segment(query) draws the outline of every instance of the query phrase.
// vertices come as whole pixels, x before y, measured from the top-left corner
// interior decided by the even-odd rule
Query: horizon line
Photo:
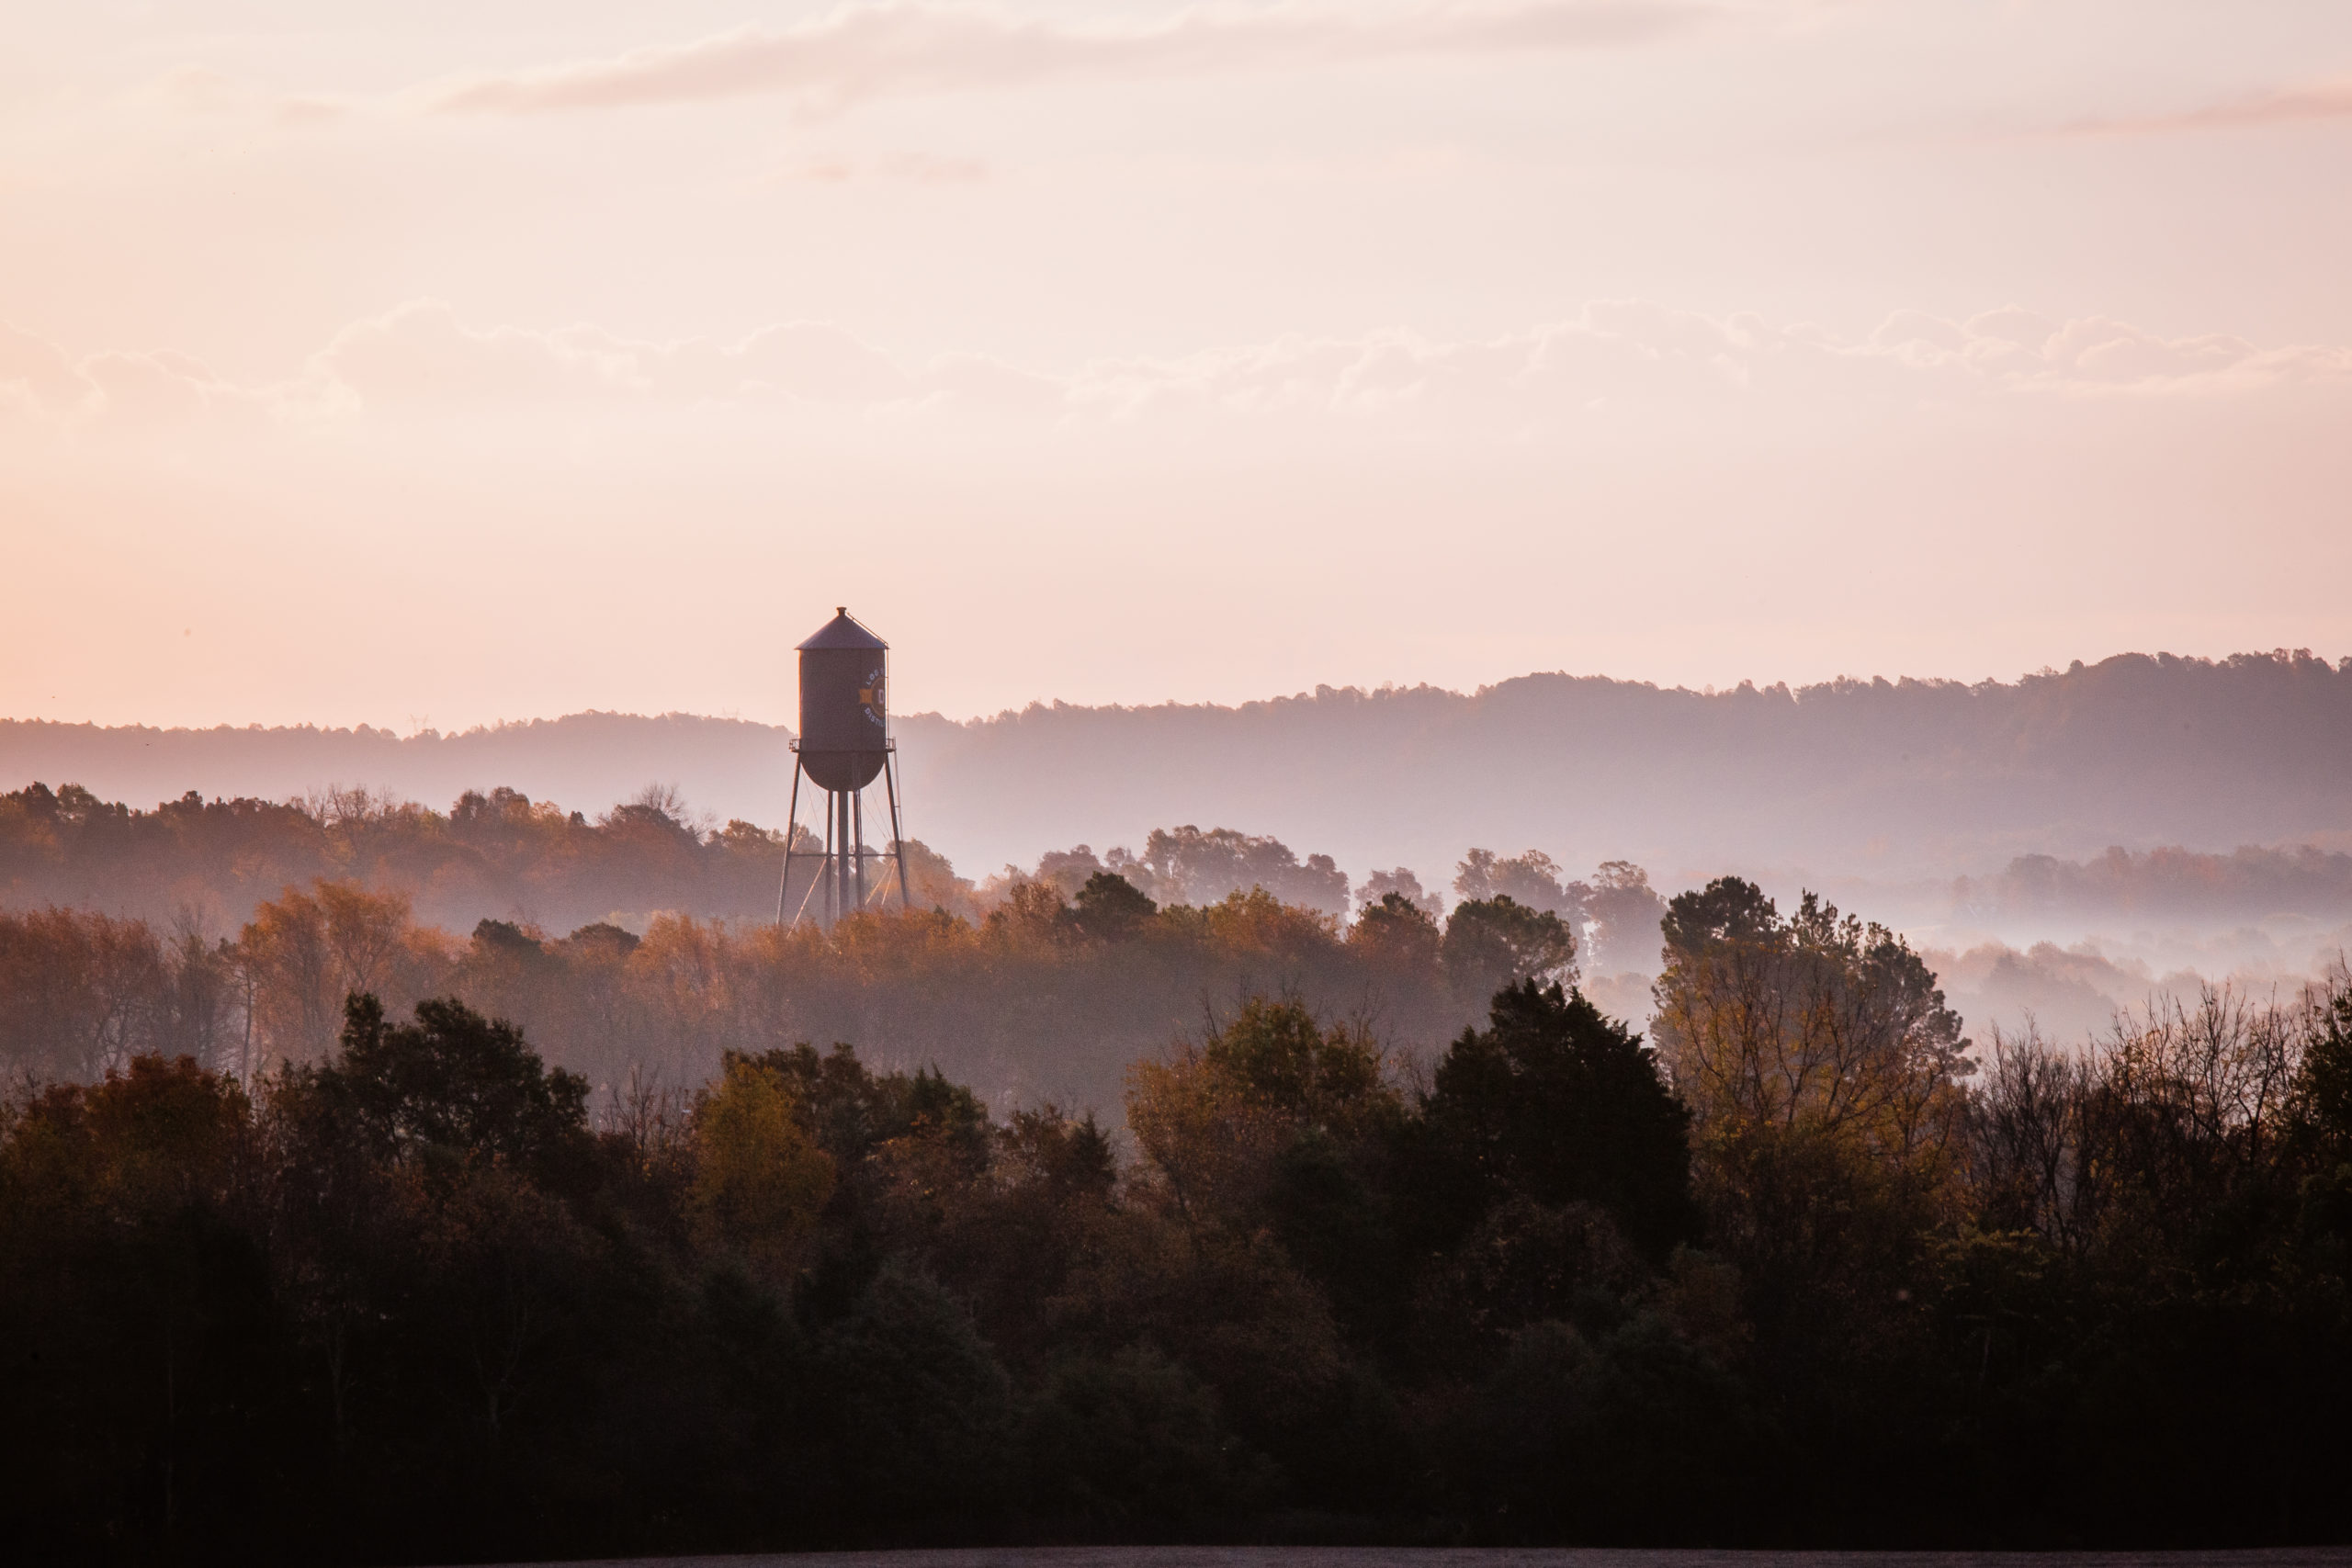
[[[1946,676],[1842,675],[1793,686],[1784,680],[1760,685],[1752,676],[1730,686],[1674,684],[1598,673],[1578,674],[1561,670],[1530,671],[1466,691],[1430,684],[1329,685],[1230,703],[1169,698],[1134,703],[1073,704],[1060,698],[1032,698],[1026,705],[956,718],[930,708],[891,716],[896,723],[935,722],[967,729],[1043,713],[1144,714],[1174,711],[1234,714],[1287,704],[1430,695],[1476,702],[1516,683],[1537,681],[1595,682],[1645,689],[1658,694],[1715,699],[1777,696],[1793,702],[1813,694],[1883,687],[1976,690],[2021,688],[2030,682],[2090,673],[2124,661],[2215,667],[2244,662],[2316,663],[2335,673],[2352,673],[2352,653],[2334,661],[2307,649],[2278,648],[2213,656],[2126,650],[2089,663],[2076,658],[2064,671],[2047,664],[2007,681],[1996,675],[1975,681]],[[22,726],[181,735],[312,733],[387,738],[397,742],[459,739],[582,719],[675,720],[742,725],[795,735],[792,726],[726,712],[712,714],[676,708],[650,713],[590,707],[556,715],[490,720],[447,731],[427,724],[407,731],[363,721],[341,725],[313,721],[271,724],[222,720],[208,725],[176,725],[0,716],[0,728]]]

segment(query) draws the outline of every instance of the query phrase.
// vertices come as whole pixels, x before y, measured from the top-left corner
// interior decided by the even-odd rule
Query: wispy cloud
[[[2168,339],[2105,317],[2057,321],[2013,308],[1957,321],[1902,310],[1865,339],[1842,340],[1806,325],[1771,326],[1748,314],[1719,319],[1634,300],[1590,303],[1575,318],[1481,340],[1438,341],[1391,330],[1351,338],[1284,337],[1166,359],[1104,359],[1049,374],[973,355],[902,362],[834,324],[801,321],[767,327],[736,342],[636,340],[585,324],[550,332],[466,326],[446,303],[419,300],[345,327],[294,379],[270,386],[231,386],[187,358],[165,353],[106,353],[75,361],[40,338],[0,325],[0,411],[106,425],[158,423],[206,413],[243,420],[549,412],[624,406],[1023,417],[1083,423],[1172,416],[1483,422],[1497,414],[1575,422],[1600,412],[1645,408],[1673,418],[1703,417],[1708,408],[1806,407],[1842,417],[1857,409],[1937,405],[1965,396],[2225,398],[2282,387],[2352,388],[2352,349],[2322,345],[2263,347],[2222,334]]]
[[[1713,11],[1690,0],[1514,0],[1427,4],[1387,9],[1284,4],[1255,8],[1197,6],[1152,22],[1081,26],[983,6],[887,0],[845,7],[781,30],[745,28],[681,45],[649,48],[620,56],[446,80],[419,90],[427,105],[446,111],[537,112],[694,102],[755,95],[787,96],[809,112],[831,112],[872,98],[1070,80],[1137,79],[1277,66],[1316,65],[1411,55],[1579,50],[1636,43],[1692,25]]]
[[[2204,130],[2250,129],[2352,118],[2352,75],[2281,88],[2196,109],[2158,116],[2085,121],[2069,128],[2074,133],[2090,135],[2154,134]]]

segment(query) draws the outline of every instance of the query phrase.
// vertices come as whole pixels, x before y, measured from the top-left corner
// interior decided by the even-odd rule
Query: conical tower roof
[[[885,649],[888,645],[849,615],[845,606],[837,606],[837,615],[817,632],[797,646],[799,651],[849,649]]]

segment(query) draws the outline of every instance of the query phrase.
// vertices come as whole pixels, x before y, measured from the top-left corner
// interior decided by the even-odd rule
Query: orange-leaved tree
[[[1677,1091],[1692,1114],[1693,1181],[1713,1239],[1745,1264],[1765,1309],[1804,1314],[1826,1335],[1840,1332],[1825,1301],[1898,1300],[1899,1281],[1932,1228],[1954,1217],[1961,1197],[1968,1043],[1925,963],[1892,931],[1845,916],[1810,892],[1786,919],[1753,884],[1727,876],[1672,900],[1663,924],[1667,965],[1656,987],[1656,1039]]]

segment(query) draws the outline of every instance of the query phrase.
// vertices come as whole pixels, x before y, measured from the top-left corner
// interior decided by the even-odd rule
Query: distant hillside
[[[2352,664],[2281,652],[2215,660],[2130,654],[2006,683],[1879,680],[1705,694],[1595,677],[1537,673],[1467,694],[1430,689],[1332,690],[1246,705],[1092,708],[1046,705],[962,724],[926,715],[899,720],[911,831],[972,874],[1073,843],[1131,844],[1159,825],[1230,826],[1332,856],[1352,875],[1403,863],[1440,886],[1466,846],[1544,849],[1572,868],[1619,856],[1650,865],[1660,886],[1724,870],[1896,884],[1994,872],[2019,854],[2092,858],[2110,846],[2228,851],[2243,845],[2352,838]],[[464,789],[503,785],[594,815],[663,782],[711,818],[781,825],[790,773],[785,730],[728,719],[586,714],[447,736],[299,728],[188,731],[0,722],[0,787],[81,783],[101,797],[147,803],[198,793],[281,798],[330,784],[364,784],[444,807]]]

